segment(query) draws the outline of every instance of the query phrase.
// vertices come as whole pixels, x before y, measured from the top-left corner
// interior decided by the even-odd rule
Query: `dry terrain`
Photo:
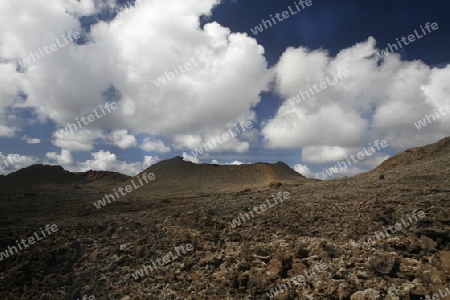
[[[100,299],[269,299],[268,292],[277,288],[278,295],[273,299],[422,299],[435,293],[444,292],[450,281],[450,137],[431,145],[408,150],[386,161],[373,171],[352,177],[326,181],[308,179],[296,173],[283,163],[234,166],[196,165],[176,158],[158,163],[141,173],[155,173],[155,180],[98,209],[92,204],[114,189],[130,184],[132,178],[116,173],[91,171],[84,173],[70,173],[59,167],[36,165],[0,178],[0,253],[17,244],[16,240],[30,237],[46,225],[56,224],[59,231],[0,261],[0,299],[76,299],[92,295]],[[162,258],[182,244],[192,244],[193,249],[137,279],[131,276],[144,265]],[[268,201],[274,205],[252,216],[247,211]],[[275,205],[272,196],[287,191],[291,197]],[[239,226],[229,224],[241,214],[248,213],[249,218]],[[399,223],[403,227],[387,235],[387,229]],[[320,272],[310,273],[318,264],[325,266]],[[306,273],[304,283],[291,281]],[[378,232],[377,238],[369,245],[366,240]],[[283,283],[287,289],[279,289]]]

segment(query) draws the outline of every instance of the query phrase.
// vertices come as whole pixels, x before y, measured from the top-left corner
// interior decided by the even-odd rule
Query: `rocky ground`
[[[67,189],[50,189],[0,194],[0,252],[19,239],[28,237],[45,224],[57,224],[58,232],[0,262],[0,299],[80,299],[84,296],[104,299],[269,299],[268,292],[282,284],[286,284],[287,290],[279,290],[274,299],[420,299],[444,292],[450,281],[450,161],[446,155],[441,155],[430,160],[414,158],[398,167],[393,160],[371,173],[325,182],[311,182],[224,193],[203,194],[199,197],[176,197],[129,195],[100,209],[94,207],[93,202],[100,199],[106,191],[87,186]],[[193,244],[193,250],[136,280],[130,275],[145,264],[162,257],[181,244]],[[289,192],[290,198],[233,228],[229,222],[278,192]],[[363,243],[376,232],[407,220],[409,215],[412,221],[409,226],[379,239],[371,246]],[[303,275],[305,271],[310,275],[302,284],[288,280]],[[326,264],[326,269],[311,275],[311,271],[317,263]],[[414,219],[411,213],[416,210],[425,212],[421,218]],[[386,179],[378,179],[381,170]]]

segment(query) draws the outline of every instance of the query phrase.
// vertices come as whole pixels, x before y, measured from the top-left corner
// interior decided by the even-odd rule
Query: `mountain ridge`
[[[308,178],[295,171],[285,163],[280,161],[274,163],[260,162],[238,165],[221,165],[205,163],[197,164],[184,160],[181,156],[159,161],[135,176],[145,173],[154,173],[156,179],[149,184],[142,187],[137,194],[151,194],[155,195],[168,194],[196,195],[204,193],[208,194],[222,192],[230,192],[253,189],[275,188],[284,185],[296,185],[319,181],[318,179]],[[99,188],[129,184],[134,177],[127,176],[118,172],[89,170],[84,172],[71,172],[58,165],[51,165],[35,164],[4,176],[0,176],[0,189],[6,191],[11,190],[67,187],[66,188],[80,187]],[[385,160],[378,166],[370,171],[345,178],[373,177],[383,173],[392,173],[396,176],[407,177],[415,172],[414,168],[421,168],[432,173],[441,161],[446,165],[450,154],[450,137],[446,137],[434,143],[419,147],[410,148]],[[449,167],[442,170],[450,174]]]

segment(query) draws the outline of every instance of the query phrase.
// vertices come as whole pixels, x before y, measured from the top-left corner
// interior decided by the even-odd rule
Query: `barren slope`
[[[179,195],[188,196],[221,192],[226,192],[239,191],[247,189],[255,189],[266,188],[271,185],[280,185],[299,184],[314,181],[301,175],[282,162],[278,162],[274,164],[262,163],[239,165],[230,165],[196,164],[185,161],[180,156],[175,158],[162,161],[152,166],[140,173],[154,173],[156,178],[153,182],[145,185],[137,190],[136,194],[143,196],[148,195]]]
[[[71,187],[86,181],[80,176],[65,170],[60,166],[56,166],[36,164],[9,174],[0,181],[0,191],[31,189],[57,187]]]
[[[280,164],[281,171],[267,164],[244,168],[223,168],[216,166],[194,165],[175,159],[159,163],[148,170],[155,173],[156,178],[144,193],[135,192],[98,210],[92,204],[102,196],[102,192],[82,184],[79,189],[44,189],[35,194],[12,193],[1,195],[0,208],[0,252],[20,238],[26,238],[44,224],[58,224],[59,231],[54,235],[13,256],[0,261],[0,299],[81,299],[83,295],[95,295],[96,299],[163,299],[261,299],[268,300],[267,291],[277,288],[279,295],[273,299],[361,300],[365,299],[418,300],[443,290],[450,281],[450,158],[447,139],[436,144],[404,153],[391,159],[374,171],[347,178],[328,181],[309,181],[303,178],[294,179],[301,184],[266,185],[273,179],[290,178],[289,174],[280,176],[285,167]],[[232,192],[206,193],[199,197],[171,197],[171,190],[156,199],[149,190],[160,179],[161,190],[170,187],[181,190],[194,184],[200,189],[211,184],[226,184],[220,174],[236,185]],[[192,243],[194,250],[147,274],[140,279],[132,278],[135,271],[162,257],[182,243]],[[291,198],[232,227],[230,222],[263,203],[274,194],[288,191]],[[367,238],[405,219],[418,209],[426,214],[408,226],[378,240],[370,246],[365,244]],[[297,286],[289,279],[311,271],[312,266],[320,262],[326,264],[327,269],[307,278],[304,283]],[[258,188],[242,190],[242,182],[262,184]],[[384,180],[377,178],[382,171],[386,176]],[[280,284],[285,284],[288,290],[278,288]],[[417,153],[422,153],[422,159],[417,160]],[[201,176],[190,174],[195,169]],[[213,168],[224,171],[214,173]]]

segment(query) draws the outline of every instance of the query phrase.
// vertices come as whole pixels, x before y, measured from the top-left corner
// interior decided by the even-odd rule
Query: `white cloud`
[[[365,148],[357,148],[325,147],[307,147],[303,149],[302,158],[302,162],[307,161],[316,164],[331,163],[321,171],[315,172],[310,169],[308,165],[304,164],[298,164],[294,165],[294,170],[309,178],[328,179],[345,176],[349,176],[364,172],[370,171],[379,166],[382,162],[390,157],[389,155],[382,152],[375,152],[379,149],[375,148],[371,151],[370,144]],[[358,159],[358,153],[362,153],[363,155],[362,159]],[[383,151],[382,146],[379,151]]]
[[[367,171],[371,170],[377,167],[384,161],[389,158],[390,158],[390,155],[383,153],[377,152],[366,158],[360,161],[358,161],[358,165],[362,167],[367,168]]]
[[[362,168],[355,166],[349,166],[351,167],[333,169],[325,168],[328,169],[328,174],[325,170],[325,169],[321,172],[320,176],[324,179],[331,179],[346,176],[350,176],[365,172],[370,170]],[[335,169],[338,172],[334,172]],[[320,177],[315,177],[318,178]]]
[[[144,160],[143,164],[144,168],[145,169],[149,167],[159,161],[161,159],[157,156],[144,156]]]
[[[273,119],[262,122],[262,134],[269,149],[302,147],[302,162],[313,163],[331,162],[352,149],[366,145],[368,141],[382,138],[388,141],[390,147],[401,148],[426,144],[450,134],[450,114],[418,131],[413,124],[435,110],[450,104],[450,65],[443,69],[432,68],[419,61],[400,61],[400,54],[391,54],[382,61],[377,57],[374,38],[341,51],[333,58],[324,50],[311,50],[304,48],[287,48],[274,68],[268,70],[263,47],[245,33],[235,33],[215,22],[200,27],[199,17],[209,15],[219,0],[141,0],[141,4],[122,11],[111,21],[92,24],[90,32],[83,32],[77,17],[91,15],[107,7],[118,8],[115,0],[54,1],[36,0],[25,5],[20,1],[6,1],[0,15],[0,137],[13,137],[31,123],[21,121],[21,114],[10,114],[11,109],[33,109],[39,123],[56,122],[57,127],[76,122],[82,108],[97,107],[105,102],[104,92],[112,86],[118,91],[119,110],[98,119],[85,128],[61,138],[54,134],[52,144],[61,148],[60,154],[51,152],[51,160],[65,162],[72,151],[93,151],[95,142],[110,142],[123,149],[138,146],[134,135],[145,134],[158,137],[162,140],[147,139],[140,145],[144,150],[166,153],[172,149],[189,152],[241,120],[257,121],[254,107],[259,104],[261,92],[269,90],[270,83],[275,78],[275,91],[279,96],[288,99],[333,76],[338,70],[349,70],[350,76],[293,106],[284,100]],[[17,63],[45,45],[49,46],[69,31],[79,31],[87,41],[83,46],[71,43],[17,72]],[[213,51],[213,57],[159,87],[152,81],[168,72],[175,72],[173,66],[184,65],[196,58],[200,47]],[[213,152],[248,152],[260,132],[251,130],[208,151]],[[143,162],[128,163],[120,161],[110,152],[95,152],[94,164],[134,170]],[[186,159],[199,160],[183,152]],[[26,95],[25,99],[18,97],[19,93]],[[121,128],[110,134],[111,128]]]
[[[17,132],[18,130],[10,120],[14,119],[15,115],[8,115],[5,109],[8,107],[12,107],[17,100],[17,95],[21,89],[21,84],[22,74],[16,72],[16,69],[14,63],[9,63],[1,62],[2,54],[2,34],[0,31],[0,86],[2,87],[0,90],[0,137],[13,137],[16,130]],[[0,21],[0,27],[3,29],[2,22],[6,22],[6,19]],[[1,9],[0,14],[1,16]]]
[[[190,155],[185,152],[183,152],[182,155],[184,161],[186,161],[198,164],[200,163],[199,159],[197,157]]]
[[[227,151],[241,153],[248,152],[250,148],[250,142],[254,142],[257,141],[258,131],[253,128],[253,122],[246,120],[243,124],[235,123],[228,123],[227,126],[219,130],[211,131],[211,134],[197,135],[179,135],[175,137],[174,146],[177,149],[190,149],[194,152],[196,148],[203,149],[204,154],[223,152]],[[253,114],[252,118],[255,118]]]
[[[211,162],[211,164],[222,165],[241,165],[246,163],[236,160],[235,160],[231,162],[224,162],[222,163],[215,159],[214,158]]]
[[[103,151],[102,149],[102,151],[91,153],[94,159],[92,160],[87,160],[87,161],[83,163],[83,165],[88,166],[93,169],[100,170],[108,170],[115,169],[117,165],[117,158],[115,154],[111,153],[108,151]]]
[[[73,151],[89,151],[93,149],[95,140],[103,138],[103,134],[100,130],[96,130],[86,129],[82,129],[78,130],[61,137],[58,136],[57,132],[54,132],[52,142],[54,145],[66,150]]]
[[[32,138],[27,136],[23,136],[22,139],[23,140],[27,141],[26,142],[26,143],[31,144],[38,144],[40,143],[40,139],[36,138]]]
[[[250,146],[249,142],[245,141],[241,141],[236,138],[226,141],[222,140],[222,144],[218,142],[214,143],[212,137],[204,140],[204,142],[206,146],[207,151],[204,152],[215,153],[227,151],[240,153],[244,153],[249,151]]]
[[[308,178],[313,178],[323,180],[327,180],[339,177],[345,176],[349,176],[364,172],[369,170],[357,167],[339,168],[334,169],[332,165],[331,168],[333,169],[325,168],[321,171],[314,172],[305,164],[295,164],[293,168],[295,171]],[[328,170],[328,172],[325,171]]]
[[[158,156],[145,156],[143,162],[127,162],[118,160],[115,154],[108,151],[101,150],[97,152],[91,152],[92,159],[84,161],[74,161],[70,151],[62,150],[60,154],[53,152],[46,153],[46,157],[50,160],[50,163],[57,164],[72,172],[79,172],[86,171],[90,169],[117,172],[128,175],[133,176],[154,164],[160,160]]]
[[[364,136],[367,121],[355,113],[345,110],[336,104],[332,104],[328,106],[318,107],[315,113],[300,107],[295,107],[291,108],[291,105],[284,102],[273,120],[269,121],[262,131],[266,139],[269,148],[286,148],[327,145],[348,147],[355,146]],[[283,120],[278,119],[279,114],[285,114],[287,109],[295,112],[296,116],[290,118],[288,123]]]
[[[5,125],[0,124],[0,137],[13,137],[14,135],[15,129],[13,128],[11,128]]]
[[[173,148],[177,149],[181,149],[186,148],[193,149],[199,147],[201,147],[201,144],[203,140],[201,136],[197,135],[176,135],[174,138]]]
[[[360,160],[355,159],[356,163],[349,158],[350,164],[348,163],[347,158],[335,160],[333,164],[328,165],[327,167],[320,171],[316,172],[311,171],[307,165],[302,164],[298,164],[294,165],[294,170],[309,178],[315,178],[324,180],[329,179],[345,176],[350,176],[364,172],[370,171],[379,166],[382,162],[390,157],[389,155],[379,152],[371,153],[371,156],[365,156],[364,159]],[[348,152],[345,154],[351,153],[355,156],[357,152]]]
[[[150,156],[144,157],[144,162],[137,162],[129,163],[125,161],[119,161],[116,155],[107,151],[102,150],[100,151],[91,153],[93,159],[78,163],[76,169],[81,171],[85,171],[91,169],[100,170],[104,170],[117,172],[131,176],[134,176],[154,163],[157,159]]]
[[[321,172],[312,172],[309,167],[305,164],[295,164],[293,168],[295,171],[308,178],[313,178],[322,179],[322,180],[327,178],[327,176],[325,173]]]
[[[312,173],[308,166],[303,164],[295,164],[293,168],[295,171],[306,177],[310,177]]]
[[[400,54],[391,54],[383,61],[376,55],[375,40],[371,38],[364,42],[340,51],[335,57],[330,57],[325,50],[311,51],[305,48],[288,48],[274,68],[276,75],[276,91],[285,100],[279,108],[274,119],[263,123],[262,133],[269,148],[287,148],[304,147],[304,160],[312,162],[325,162],[337,157],[347,148],[361,147],[368,141],[382,138],[388,141],[390,147],[401,148],[423,145],[437,140],[450,134],[450,115],[418,131],[413,123],[431,113],[433,109],[450,105],[450,84],[448,80],[450,73],[450,65],[443,69],[431,68],[419,61],[400,61]],[[332,74],[339,70],[348,70],[349,76],[294,105],[286,100],[295,96],[301,91],[307,91],[313,85],[333,78]],[[321,154],[313,155],[313,149],[319,150]],[[325,150],[327,146],[333,151]]]
[[[28,156],[21,155],[18,161],[13,165],[15,170],[18,170],[29,166],[38,162],[38,157]]]
[[[356,148],[335,147],[331,146],[312,146],[310,147],[304,147],[302,150],[302,161],[312,163],[326,163],[331,162],[342,159],[352,151]]]
[[[20,155],[16,153],[4,154],[0,151],[0,175],[5,175],[18,170],[29,166],[38,162],[38,158],[32,156],[28,156]]]
[[[125,128],[121,130],[116,130],[111,133],[108,137],[109,141],[113,144],[123,149],[133,147],[137,145],[137,141],[134,135],[128,134],[128,132]]]
[[[57,154],[56,152],[52,152],[46,153],[46,157],[51,160],[57,162],[55,163],[64,167],[70,166],[73,162],[73,158],[70,152],[71,151],[66,150],[62,149],[64,150],[61,150],[61,154]]]
[[[152,152],[152,151],[160,153],[166,153],[171,151],[170,147],[166,146],[163,142],[164,141],[158,140],[154,141],[149,138],[145,138],[140,146],[141,148],[142,149],[148,152]]]
[[[80,107],[97,107],[104,103],[103,93],[112,86],[120,92],[119,109],[113,113],[100,117],[85,130],[99,135],[87,136],[79,131],[63,138],[54,137],[54,145],[70,151],[91,151],[95,140],[112,128],[122,128],[110,135],[111,142],[124,149],[136,145],[135,138],[128,133],[157,135],[171,141],[176,149],[193,149],[213,135],[224,130],[231,123],[243,120],[257,120],[253,109],[260,101],[261,91],[268,90],[273,74],[267,67],[263,49],[254,38],[242,33],[234,33],[217,23],[210,23],[199,28],[199,17],[210,15],[213,7],[218,4],[219,0],[174,0],[169,3],[164,0],[145,1],[121,12],[112,21],[93,24],[89,33],[84,32],[75,16],[93,14],[107,7],[117,9],[115,1],[54,2],[38,0],[29,5],[7,4],[7,9],[0,11],[0,27],[7,29],[0,33],[0,57],[7,58],[7,63],[1,65],[0,85],[9,87],[1,101],[0,108],[16,105],[35,108],[39,122],[53,121],[60,126],[75,122],[80,116]],[[33,63],[20,73],[16,72],[16,63],[45,45],[49,46],[69,31],[80,31],[88,42],[82,46],[72,42]],[[214,55],[189,71],[159,87],[152,82],[167,72],[174,72],[173,66],[183,65],[198,58],[198,49],[211,49]],[[214,150],[245,152],[249,150],[250,141],[258,134],[247,132],[237,139],[222,144]],[[11,136],[20,129],[2,120],[0,115],[0,136]],[[145,148],[158,152],[166,152],[171,148],[157,141],[157,145],[146,143]],[[19,90],[28,96],[19,104],[16,98]],[[30,17],[30,22],[25,24],[19,20]],[[6,15],[17,15],[13,21]],[[33,27],[26,24],[40,24]]]

